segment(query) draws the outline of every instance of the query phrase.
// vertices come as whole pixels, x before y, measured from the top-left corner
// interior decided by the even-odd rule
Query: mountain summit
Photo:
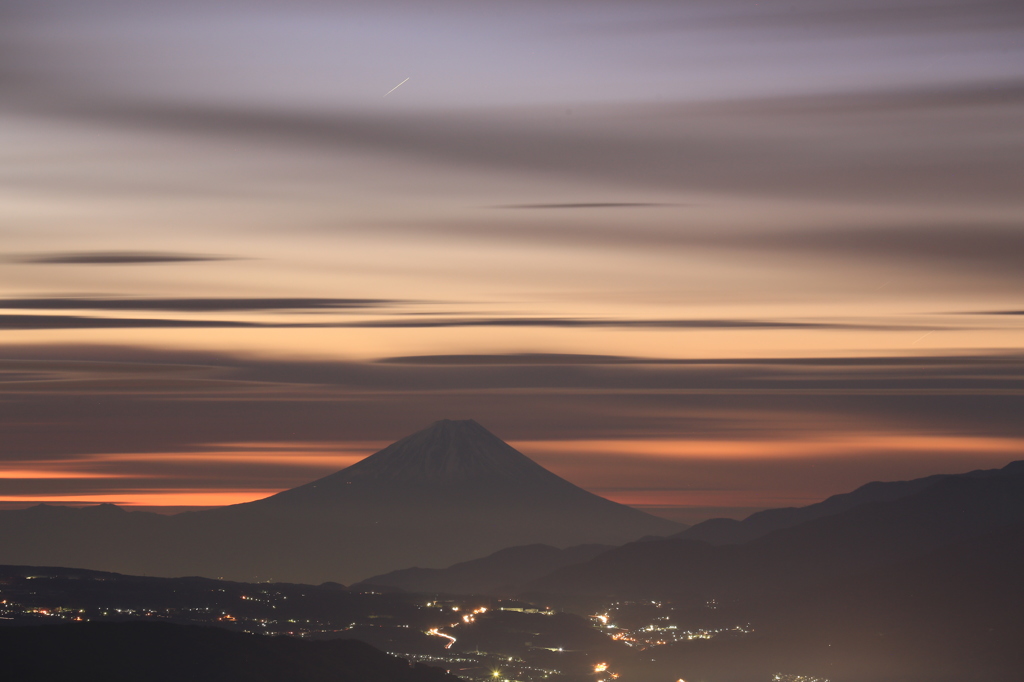
[[[222,509],[223,514],[260,515],[335,523],[347,531],[357,529],[366,548],[382,544],[373,555],[402,554],[408,557],[407,565],[444,566],[453,555],[467,559],[511,546],[540,543],[561,547],[589,543],[618,544],[644,536],[670,534],[678,529],[677,524],[597,496],[547,470],[472,420],[442,420],[393,444],[347,468],[307,484],[258,501]]]
[[[667,535],[681,530],[679,525],[593,494],[546,470],[474,421],[442,420],[389,446],[344,470],[258,501],[169,517],[143,513],[95,514],[69,509],[58,515],[0,511],[0,536],[6,538],[0,561],[8,563],[73,566],[126,573],[169,576],[196,575],[251,581],[269,580],[316,583],[330,580],[347,583],[408,566],[443,567],[513,546],[541,543],[561,548],[589,543],[620,544],[648,535]]]
[[[555,476],[503,441],[473,420],[446,420],[436,422],[427,428],[404,438],[339,473],[347,480],[382,480],[445,484],[505,480],[514,480],[524,483],[551,479]]]
[[[375,497],[390,497],[389,493],[417,496],[435,491],[448,495],[477,490],[493,494],[498,489],[506,489],[515,495],[534,495],[542,490],[550,494],[586,495],[596,497],[552,473],[515,449],[473,420],[449,420],[445,419],[402,439],[349,467],[320,479],[251,504],[310,503],[336,503],[367,490]]]

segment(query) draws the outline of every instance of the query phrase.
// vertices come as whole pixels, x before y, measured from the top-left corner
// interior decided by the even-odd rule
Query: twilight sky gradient
[[[327,474],[438,418],[474,418],[550,469],[600,494],[686,521],[813,501],[870,481],[1003,465],[1024,451],[1024,5],[982,0],[803,0],[463,2],[0,0],[0,505],[22,506],[42,500],[178,507],[250,500]]]

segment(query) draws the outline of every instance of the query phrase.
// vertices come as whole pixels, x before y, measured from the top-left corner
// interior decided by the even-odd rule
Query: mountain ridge
[[[674,536],[705,541],[716,545],[745,543],[777,530],[793,527],[805,522],[843,512],[866,503],[894,500],[914,494],[950,477],[984,477],[1015,473],[1024,474],[1024,460],[1012,461],[1000,469],[981,469],[955,474],[937,474],[921,478],[899,481],[873,481],[860,486],[852,491],[831,496],[820,502],[802,507],[790,507],[769,509],[754,513],[742,520],[723,518],[713,518],[697,524],[678,533]]]

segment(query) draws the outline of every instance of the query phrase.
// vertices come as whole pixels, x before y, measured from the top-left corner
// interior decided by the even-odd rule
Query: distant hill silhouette
[[[253,581],[268,580],[315,583],[331,580],[346,583],[407,566],[445,566],[512,546],[540,543],[561,547],[590,543],[619,544],[647,535],[667,535],[679,531],[679,525],[589,493],[541,467],[473,421],[442,420],[337,473],[256,502],[170,516],[126,511],[112,505],[78,509],[42,505],[24,510],[0,512],[0,563],[73,566],[135,574],[171,576],[196,575]]]
[[[675,537],[700,540],[713,544],[738,544],[763,536],[773,531],[795,526],[804,522],[840,513],[866,503],[898,499],[915,493],[951,476],[984,477],[1009,473],[1024,474],[1024,461],[1016,461],[999,470],[978,470],[963,474],[942,474],[906,481],[868,483],[851,492],[832,496],[822,502],[798,508],[781,508],[765,510],[754,514],[741,521],[725,518],[710,519],[677,533]]]
[[[351,640],[310,641],[287,637],[270,637],[232,632],[217,628],[147,622],[83,623],[21,627],[0,627],[0,678],[20,682],[61,682],[65,680],[115,682],[298,682],[455,682],[459,679],[445,671],[389,656],[364,643]]]
[[[370,578],[352,587],[357,588],[384,587],[397,588],[408,592],[505,595],[514,594],[529,582],[562,567],[587,561],[612,548],[612,545],[584,545],[562,549],[540,544],[535,544],[504,549],[482,558],[456,564],[444,569],[420,568],[407,568]]]

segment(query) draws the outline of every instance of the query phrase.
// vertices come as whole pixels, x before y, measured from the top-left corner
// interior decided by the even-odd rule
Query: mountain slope
[[[348,492],[344,486],[351,483],[392,485],[401,484],[457,486],[464,484],[505,483],[513,480],[517,483],[563,487],[572,485],[548,471],[488,431],[474,420],[440,420],[427,428],[399,440],[380,451],[343,470],[302,486],[275,495],[252,504],[278,503],[329,497]]]

